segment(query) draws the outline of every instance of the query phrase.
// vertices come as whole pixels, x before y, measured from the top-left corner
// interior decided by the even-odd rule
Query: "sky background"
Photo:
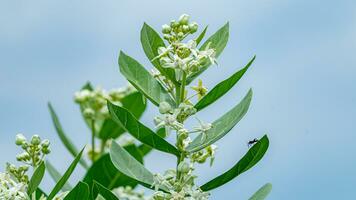
[[[103,1],[30,1],[2,0],[0,4],[0,159],[2,171],[6,161],[12,161],[19,150],[14,144],[14,135],[20,132],[29,137],[35,133],[51,140],[53,153],[48,158],[63,172],[73,159],[60,142],[52,125],[46,104],[51,100],[66,132],[71,136],[78,148],[89,142],[89,133],[80,115],[78,107],[73,103],[73,94],[88,80],[107,89],[124,86],[126,82],[123,76],[119,74],[117,62],[118,52],[122,50],[149,68],[152,68],[141,47],[139,36],[141,26],[145,21],[159,31],[161,25],[179,17],[183,13],[187,13],[202,26],[209,25],[208,35],[213,33],[226,22],[230,21],[230,37],[228,45],[218,60],[219,64],[208,69],[201,77],[209,89],[242,67],[256,54],[256,61],[243,78],[227,95],[198,115],[205,121],[212,121],[233,107],[245,95],[249,88],[253,88],[254,94],[250,110],[243,120],[225,137],[217,143],[219,147],[214,167],[198,166],[199,183],[204,183],[233,166],[247,151],[246,141],[267,133],[270,139],[270,147],[266,155],[257,166],[220,188],[213,191],[211,199],[246,199],[267,181],[273,183],[273,190],[269,198],[274,200],[329,199],[349,199],[353,197],[356,183],[355,135],[356,125],[356,2],[352,0],[333,1],[329,0],[272,0],[228,1],[224,0],[136,1],[109,0]],[[174,158],[162,153],[152,153],[146,159],[147,168],[155,172],[160,172],[169,167],[174,167]],[[153,128],[152,118],[157,112],[151,104],[141,120]],[[48,175],[42,186],[47,191],[55,185]],[[73,184],[83,175],[83,170],[79,168],[71,180]]]

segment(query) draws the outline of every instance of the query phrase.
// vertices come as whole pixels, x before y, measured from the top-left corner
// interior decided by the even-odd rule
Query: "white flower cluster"
[[[188,76],[192,73],[200,70],[200,68],[208,62],[215,64],[216,63],[215,54],[215,50],[209,47],[211,45],[207,45],[203,50],[198,50],[196,40],[189,40],[186,44],[181,41],[190,34],[196,32],[198,25],[194,22],[189,25],[189,15],[183,14],[176,23],[176,20],[171,21],[170,25],[165,24],[162,28],[162,32],[164,33],[164,38],[169,42],[169,46],[165,47],[158,47],[158,56],[153,59],[154,60],[159,59],[162,67],[167,68],[171,68],[175,70],[176,78],[178,81],[182,79],[183,72]]]
[[[149,198],[144,196],[144,192],[142,191],[135,191],[132,187],[128,186],[124,186],[126,187],[119,187],[113,190],[113,193],[121,200],[149,200]]]
[[[0,200],[28,200],[29,198],[26,191],[27,191],[27,184],[26,184],[22,182],[18,182],[12,178],[10,174],[8,173],[1,173],[0,171]]]
[[[153,195],[151,199],[156,200],[207,200],[209,196],[209,192],[204,192],[195,186],[194,180],[197,176],[192,175],[193,170],[193,166],[185,162],[181,162],[178,168],[182,175],[177,181],[176,172],[174,169],[166,171],[164,175],[155,174],[154,179],[154,183],[153,187],[154,187],[156,191]],[[161,192],[163,191],[158,191],[159,188],[163,188],[167,189],[170,193]]]
[[[135,90],[133,86],[129,85],[129,86],[108,91],[108,92],[99,87],[98,87],[93,90],[87,89],[83,89],[75,93],[74,98],[75,102],[79,104],[84,116],[89,119],[98,120],[103,120],[109,118],[109,113],[107,107],[107,99],[116,104],[120,105],[123,98]]]

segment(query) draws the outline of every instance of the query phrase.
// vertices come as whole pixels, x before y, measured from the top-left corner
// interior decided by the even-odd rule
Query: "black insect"
[[[259,141],[257,138],[252,139],[254,140],[249,141],[247,145],[249,146],[247,147],[250,147]]]

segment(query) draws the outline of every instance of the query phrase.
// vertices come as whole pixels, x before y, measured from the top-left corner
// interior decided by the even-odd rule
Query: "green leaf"
[[[228,92],[241,78],[253,62],[255,59],[255,55],[250,62],[242,69],[235,73],[227,79],[221,82],[217,85],[208,93],[194,106],[197,110],[198,111],[208,106],[214,102]]]
[[[133,86],[142,93],[154,104],[158,106],[160,102],[165,101],[172,105],[176,104],[173,99],[170,95],[156,79],[140,64],[135,60],[122,52],[120,52],[119,61],[120,71]]]
[[[112,162],[117,169],[124,174],[138,181],[142,184],[147,186],[152,186],[154,182],[154,178],[152,173],[148,170],[128,152],[114,141],[113,142],[110,151],[110,155]]]
[[[270,183],[265,184],[263,187],[261,187],[256,193],[255,192],[253,196],[248,199],[250,200],[264,200],[268,195],[271,192],[272,188],[272,184]]]
[[[47,200],[52,200],[54,197],[61,189],[65,184],[73,172],[75,168],[80,160],[83,152],[84,150],[84,148],[83,148],[80,153],[76,156],[74,160],[64,174],[56,184],[52,191],[50,193]]]
[[[197,45],[198,46],[200,42],[201,42],[205,35],[208,28],[208,26],[206,26],[202,32],[200,34],[195,40]]]
[[[86,183],[80,182],[74,187],[74,189],[69,192],[65,197],[64,200],[79,200],[77,199],[85,200],[89,200],[89,196],[90,192],[89,187]]]
[[[40,164],[35,170],[32,176],[28,185],[28,189],[27,192],[30,196],[36,190],[41,182],[45,172],[46,167],[45,166],[44,162],[41,162]]]
[[[62,176],[54,166],[47,160],[46,163],[46,168],[52,178],[56,183],[60,180]],[[65,183],[62,188],[62,191],[68,191],[72,189],[73,188],[69,183]]]
[[[143,157],[144,156],[146,155],[153,150],[153,148],[145,144],[140,144],[142,145],[138,146],[138,148],[140,151]],[[162,138],[165,138],[166,136],[166,132],[165,128],[161,128],[155,133]]]
[[[239,175],[248,170],[260,161],[264,155],[267,150],[269,145],[269,141],[267,136],[265,134],[265,136],[249,149],[249,151],[245,154],[241,160],[230,169],[221,175],[206,183],[202,186],[200,188],[204,191],[208,191],[216,188],[230,181]]]
[[[140,92],[135,92],[128,95],[121,100],[122,106],[131,112],[136,118],[140,118],[146,108],[146,100],[142,95]],[[114,139],[118,137],[123,133],[126,131],[110,118],[110,119],[105,120],[99,132],[98,137],[104,140],[107,140],[112,138]]]
[[[214,49],[216,54],[216,58],[221,54],[225,47],[228,41],[229,35],[229,23],[227,23],[210,37],[200,48],[200,50],[204,50],[209,44],[209,48],[213,48]],[[207,69],[211,64],[210,62],[206,62],[206,64],[202,66],[201,70],[190,75],[189,76],[187,79],[187,84],[191,83],[194,79]]]
[[[246,113],[249,107],[252,97],[252,90],[250,89],[246,96],[245,96],[241,102],[232,109],[217,120],[212,123],[212,128],[207,131],[203,139],[201,134],[197,137],[187,146],[186,150],[191,153],[198,151],[212,144],[223,137],[224,136],[241,120]]]
[[[47,197],[47,196],[43,190],[39,188],[37,188],[36,191],[36,195],[35,199],[38,200],[43,200],[43,197]]]
[[[110,190],[99,183],[95,181],[94,182],[93,190],[97,190],[97,194],[98,193],[103,197],[104,197],[105,200],[119,200]]]
[[[86,182],[88,185],[92,186],[94,181],[99,183],[111,190],[112,189],[122,186],[131,186],[133,189],[137,185],[137,181],[127,176],[122,173],[114,166],[112,162],[109,154],[105,154],[98,159],[91,167],[87,172],[82,182]],[[123,148],[128,152],[137,160],[141,163],[143,163],[143,158],[141,153],[135,145],[130,145]]]
[[[74,144],[73,143],[67,136],[64,131],[61,125],[58,117],[54,109],[50,103],[48,103],[48,107],[51,115],[51,117],[57,133],[60,139],[69,152],[75,157],[78,155],[78,151]],[[81,158],[80,163],[84,168],[88,168],[88,166],[84,160],[82,159]]]
[[[94,89],[90,82],[88,81],[82,88],[81,90],[86,90],[84,89],[91,91],[95,90]]]
[[[129,111],[124,108],[115,105],[108,101],[108,108],[111,115],[112,119],[125,129],[128,132],[138,140],[143,143],[151,147],[161,151],[175,155],[178,157],[180,156],[180,153],[176,147],[172,145],[164,139],[159,136],[154,132],[139,122]]]
[[[158,52],[158,48],[161,47],[165,47],[165,43],[164,42],[157,32],[151,27],[147,24],[145,22],[141,30],[141,43],[144,51],[146,55],[151,62],[161,74],[165,76],[172,81],[176,83],[177,83],[176,79],[175,78],[175,73],[173,69],[165,68],[162,67],[158,59],[152,60],[155,58],[159,55]]]

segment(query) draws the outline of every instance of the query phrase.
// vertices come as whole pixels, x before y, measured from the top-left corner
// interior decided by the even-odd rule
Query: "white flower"
[[[10,175],[7,173],[0,173],[0,199],[13,200],[28,200],[29,198],[27,194],[27,185],[26,185],[23,183],[19,183],[12,179]]]
[[[202,133],[201,134],[201,139],[202,141],[206,139],[206,135],[207,131],[211,129],[212,128],[212,124],[210,123],[205,123],[198,119],[200,125],[196,127],[195,127],[193,131],[198,132]]]

